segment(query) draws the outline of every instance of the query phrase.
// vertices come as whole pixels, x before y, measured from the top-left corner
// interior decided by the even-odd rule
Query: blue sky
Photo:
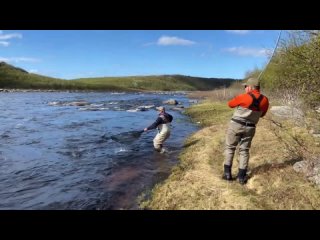
[[[175,74],[203,77],[226,78],[243,78],[248,70],[264,66],[268,61],[268,57],[273,52],[280,30],[20,30],[0,30],[0,60],[34,73],[58,78],[69,79],[89,77],[148,75]]]

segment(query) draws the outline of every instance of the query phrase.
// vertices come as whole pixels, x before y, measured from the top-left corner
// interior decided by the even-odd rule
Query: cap
[[[165,111],[165,107],[161,106],[155,108],[159,111]]]
[[[245,82],[241,84],[243,85],[258,86],[260,86],[260,83],[258,79],[256,78],[250,78]]]

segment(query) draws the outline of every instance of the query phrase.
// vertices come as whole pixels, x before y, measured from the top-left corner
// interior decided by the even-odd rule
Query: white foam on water
[[[116,149],[115,148],[115,153],[117,153],[128,152],[129,150],[123,147],[121,147]]]
[[[25,124],[19,123],[17,124],[16,124],[15,128],[18,129],[19,129],[25,126],[23,125]]]

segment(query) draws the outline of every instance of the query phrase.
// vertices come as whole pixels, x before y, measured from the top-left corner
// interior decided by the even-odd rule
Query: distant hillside
[[[73,81],[87,85],[89,89],[94,86],[99,86],[99,88],[103,89],[107,87],[117,86],[125,89],[136,90],[160,90],[164,91],[183,90],[210,90],[224,86],[229,87],[234,81],[234,79],[205,78],[187,76],[179,75],[161,75],[157,76],[141,76],[119,77],[88,78],[78,79],[73,80]]]
[[[66,80],[48,77],[30,73],[20,68],[15,67],[4,62],[0,62],[0,88],[5,88],[10,89],[14,88],[21,89],[36,89],[79,90],[124,91],[137,91],[141,90],[152,91],[179,91],[206,90],[210,90],[222,87],[228,87],[235,82],[235,79],[225,78],[227,79],[217,78],[205,78],[177,75],[144,76],[116,77],[86,78],[70,80]]]
[[[65,80],[54,78],[43,76],[36,74],[30,73],[20,68],[15,67],[4,62],[0,62],[0,88],[13,89],[72,89],[76,86],[71,82]]]

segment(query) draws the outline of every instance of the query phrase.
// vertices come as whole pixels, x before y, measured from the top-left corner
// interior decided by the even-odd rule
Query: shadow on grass
[[[297,162],[303,160],[300,158],[293,158],[295,159],[290,159],[285,161],[281,163],[267,163],[256,167],[252,169],[251,168],[251,173],[250,175],[252,176],[256,174],[265,173],[271,170],[276,169],[280,169],[285,168],[290,165],[292,166],[293,165]]]
[[[199,140],[197,139],[198,140],[194,140],[189,142],[183,145],[185,146],[182,147],[186,148],[191,146],[197,143]]]

